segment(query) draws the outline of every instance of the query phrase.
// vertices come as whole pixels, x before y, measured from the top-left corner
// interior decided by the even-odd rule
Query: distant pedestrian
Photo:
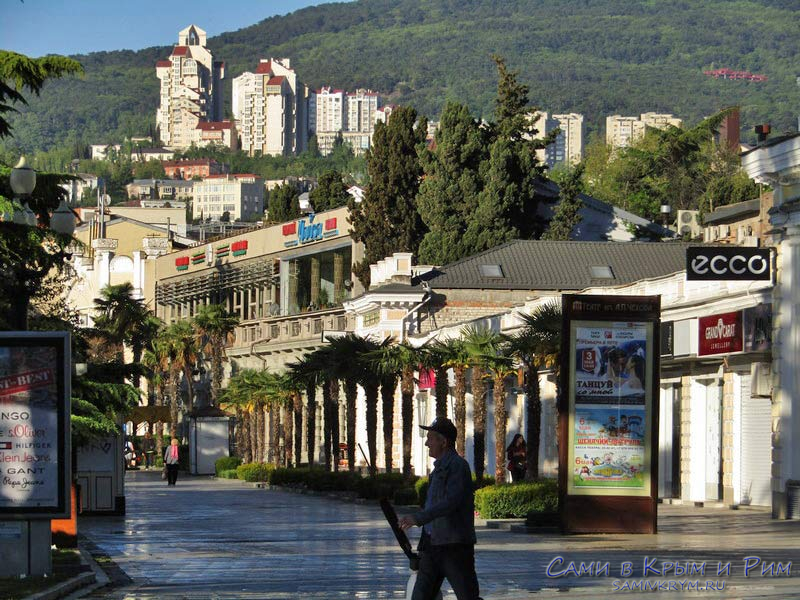
[[[429,454],[434,460],[434,469],[429,478],[429,484],[424,508],[413,515],[403,517],[399,522],[401,529],[406,530],[413,526],[423,527],[418,548],[420,553],[420,564],[411,600],[430,600],[436,597],[444,578],[448,580],[458,600],[479,600],[479,586],[475,569],[474,548],[476,541],[474,525],[474,491],[469,464],[455,452],[454,447],[457,434],[454,424],[448,418],[438,418],[429,426],[420,426],[428,431],[426,445],[429,449]]]
[[[143,440],[142,441],[142,450],[144,454],[145,460],[145,468],[148,469],[156,463],[154,463],[155,445],[155,441],[152,436],[152,435],[149,431],[146,432]]]
[[[177,480],[178,472],[179,453],[178,442],[177,438],[172,438],[170,446],[165,450],[164,461],[167,471],[167,475],[168,485],[175,485]]]
[[[507,467],[511,474],[513,482],[523,481],[527,467],[526,448],[526,443],[523,436],[518,433],[514,437],[511,443],[507,448],[507,455],[508,463]]]

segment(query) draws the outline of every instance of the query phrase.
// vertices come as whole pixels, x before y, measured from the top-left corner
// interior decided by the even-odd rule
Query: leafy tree
[[[287,183],[272,189],[269,194],[268,205],[268,216],[270,221],[275,222],[283,222],[292,220],[300,217],[299,193],[296,187],[289,183]]]
[[[166,175],[163,165],[159,160],[150,160],[148,161],[141,161],[133,163],[133,177],[136,179],[164,179]]]
[[[417,156],[417,147],[425,141],[427,122],[423,117],[416,126],[417,114],[412,107],[400,107],[392,113],[387,124],[377,123],[372,141],[372,146],[367,154],[367,169],[370,182],[362,203],[349,202],[353,239],[364,244],[364,259],[354,266],[353,272],[367,288],[369,283],[369,266],[396,251],[408,251],[416,253],[424,233],[424,225],[417,210],[416,198],[422,173]]]
[[[28,104],[22,92],[26,90],[38,96],[47,80],[61,77],[67,74],[76,74],[83,73],[83,68],[77,61],[62,56],[54,55],[33,59],[18,53],[4,50],[0,50],[0,139],[12,136],[11,127],[5,115],[11,112],[16,112],[14,104]]]
[[[442,112],[440,123],[435,135],[433,150],[421,145],[419,151],[420,160],[425,176],[420,186],[417,202],[419,211],[428,230],[420,244],[419,257],[421,262],[429,264],[448,264],[466,255],[463,238],[470,215],[477,207],[483,182],[480,172],[480,166],[487,156],[488,133],[470,113],[467,106],[453,102],[447,102]]]
[[[347,193],[348,186],[345,184],[341,173],[337,171],[327,171],[318,178],[318,186],[310,192],[309,196],[310,202],[315,212],[320,212],[337,208],[346,205],[351,196]]]
[[[583,185],[582,183],[583,165],[580,164],[567,173],[559,183],[559,201],[553,217],[541,239],[561,241],[569,240],[572,233],[581,221],[580,211],[582,204],[580,197]]]

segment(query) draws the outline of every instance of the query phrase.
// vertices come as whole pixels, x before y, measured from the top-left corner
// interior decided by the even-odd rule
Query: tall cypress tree
[[[428,230],[420,246],[420,261],[429,264],[446,264],[465,256],[463,241],[467,220],[478,204],[478,196],[483,186],[480,170],[480,166],[487,156],[487,132],[470,113],[467,106],[447,101],[441,115],[440,124],[435,136],[435,146],[431,151],[424,146],[420,152],[420,161],[426,174],[418,194],[418,209]]]
[[[415,128],[418,113],[411,107],[401,107],[392,112],[387,124],[377,123],[371,147],[367,154],[367,170],[370,181],[362,203],[350,202],[351,238],[364,244],[364,259],[353,267],[354,273],[364,285],[368,286],[370,277],[369,266],[396,251],[408,251],[416,254],[425,231],[425,226],[417,210],[416,199],[422,171],[417,154],[419,146],[425,143],[427,122],[423,117]]]
[[[537,130],[533,126],[537,110],[529,105],[527,86],[517,81],[517,73],[508,69],[503,58],[494,56],[498,71],[498,88],[495,113],[495,121],[492,126],[492,138],[483,172],[485,187],[480,195],[477,208],[471,215],[464,238],[466,249],[470,254],[482,251],[509,240],[519,238],[528,239],[537,237],[542,234],[544,224],[537,213],[539,199],[536,193],[536,180],[544,177],[546,167],[537,161],[536,151],[544,148],[553,141],[554,135],[547,136],[543,139],[536,139]]]
[[[569,172],[559,183],[559,202],[553,217],[546,232],[542,235],[541,239],[559,241],[565,241],[570,239],[570,235],[581,220],[579,212],[582,205],[579,195],[583,191],[582,180],[584,168],[582,162]]]

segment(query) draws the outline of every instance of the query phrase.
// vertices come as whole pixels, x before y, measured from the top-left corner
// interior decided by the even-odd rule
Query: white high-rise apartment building
[[[584,116],[576,113],[558,114],[550,115],[546,112],[538,112],[534,126],[537,130],[537,138],[542,138],[558,128],[560,132],[553,143],[543,150],[537,151],[537,159],[551,167],[559,163],[567,163],[574,165],[582,161],[584,145]]]
[[[265,155],[282,155],[295,154],[305,150],[308,137],[308,94],[306,86],[299,82],[289,59],[273,59],[262,59],[254,73],[246,72],[233,80],[232,93],[232,109],[241,138],[241,149],[252,156],[258,153]]]
[[[157,76],[160,80],[160,103],[156,117],[161,141],[169,148],[188,148],[196,138],[195,130],[199,122],[221,121],[222,115],[221,81],[224,77],[224,63],[213,60],[213,56],[206,46],[206,32],[195,25],[191,25],[179,33],[178,45],[174,47],[168,60],[158,61],[156,65]]]
[[[669,126],[682,127],[682,120],[670,114],[649,112],[643,113],[639,117],[614,115],[606,117],[606,143],[614,148],[625,147],[644,136],[646,126],[660,129],[664,129]]]
[[[379,96],[370,90],[359,89],[353,93],[348,93],[343,90],[324,87],[316,91],[311,103],[315,108],[315,117],[309,120],[313,123],[313,131],[317,138],[318,147],[323,155],[330,153],[338,137],[342,137],[343,141],[350,143],[356,155],[362,154],[369,148],[378,110]]]

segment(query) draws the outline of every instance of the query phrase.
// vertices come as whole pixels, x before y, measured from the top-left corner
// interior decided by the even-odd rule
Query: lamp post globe
[[[36,171],[27,165],[27,162],[24,156],[22,156],[16,166],[11,171],[10,178],[10,185],[15,195],[24,197],[30,195],[34,190],[36,183]]]
[[[51,216],[50,223],[50,228],[59,233],[67,235],[72,235],[75,230],[75,216],[71,209],[67,205],[65,201],[62,199],[58,207]]]

